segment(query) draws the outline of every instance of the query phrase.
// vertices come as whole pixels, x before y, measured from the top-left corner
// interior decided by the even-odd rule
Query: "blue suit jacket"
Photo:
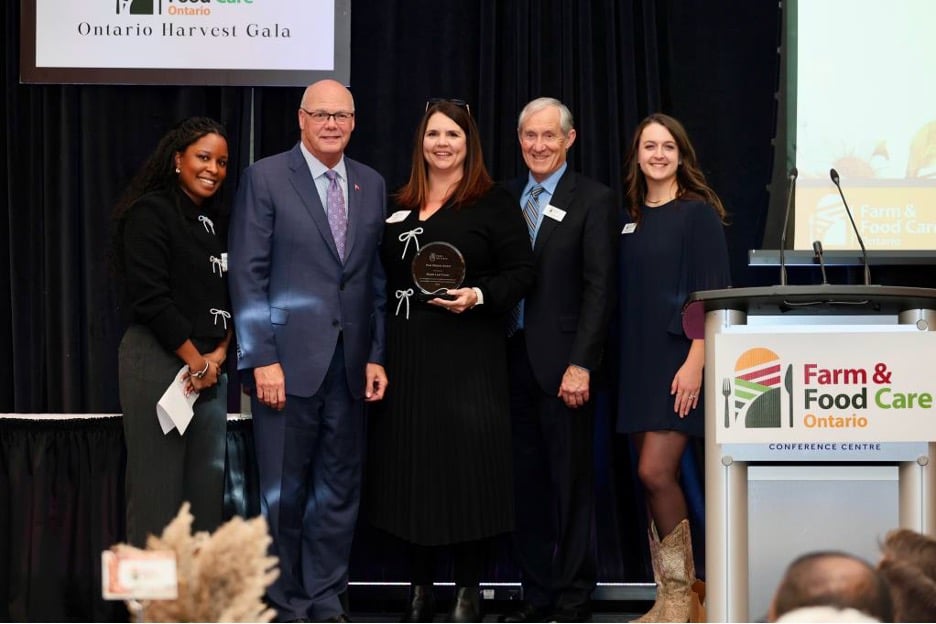
[[[359,398],[364,391],[366,362],[384,362],[384,337],[385,279],[378,252],[384,226],[386,193],[384,179],[373,169],[345,157],[348,189],[348,228],[345,263],[340,261],[325,212],[306,162],[297,143],[293,149],[258,161],[244,172],[232,213],[229,238],[229,279],[237,339],[238,370],[251,371],[255,367],[279,362],[284,370],[286,394],[307,397],[314,395],[321,385],[333,355],[339,334],[343,333],[347,379],[352,394]],[[249,373],[244,383],[253,384],[253,376]]]

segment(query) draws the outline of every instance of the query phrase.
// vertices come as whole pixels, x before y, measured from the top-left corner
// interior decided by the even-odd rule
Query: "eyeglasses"
[[[354,112],[340,111],[332,113],[322,110],[310,111],[300,107],[303,112],[311,118],[313,122],[320,124],[325,123],[331,119],[334,119],[337,124],[348,124],[354,117]]]
[[[443,102],[447,102],[457,106],[465,108],[469,116],[471,115],[470,107],[466,100],[450,98],[431,98],[426,101],[425,113],[432,106]]]

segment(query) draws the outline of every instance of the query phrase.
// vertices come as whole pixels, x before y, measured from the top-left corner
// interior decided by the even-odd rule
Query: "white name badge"
[[[409,210],[401,210],[395,212],[389,217],[386,219],[386,223],[392,224],[404,221],[410,214],[413,211]]]
[[[545,209],[543,213],[546,217],[553,219],[558,222],[562,221],[566,215],[566,211],[565,211],[550,204]]]
[[[228,253],[224,251],[221,255],[221,269],[224,273],[228,271]]]
[[[622,230],[621,234],[629,234],[633,233],[636,229],[636,223],[627,223]]]

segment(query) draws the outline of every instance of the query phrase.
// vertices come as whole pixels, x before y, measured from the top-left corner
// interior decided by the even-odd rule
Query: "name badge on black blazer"
[[[558,222],[562,221],[566,215],[566,211],[556,207],[550,204],[544,209],[543,215],[552,219]]]

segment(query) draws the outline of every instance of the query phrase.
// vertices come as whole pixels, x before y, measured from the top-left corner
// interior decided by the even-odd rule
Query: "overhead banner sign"
[[[21,78],[25,82],[179,84],[304,86],[319,78],[330,77],[347,84],[349,78],[350,0],[90,0],[82,3],[71,0],[22,0],[23,17]]]
[[[913,442],[936,441],[936,333],[913,329],[898,331],[851,331],[838,326],[822,331],[817,326],[806,332],[729,332],[715,335],[716,440],[717,444]]]

